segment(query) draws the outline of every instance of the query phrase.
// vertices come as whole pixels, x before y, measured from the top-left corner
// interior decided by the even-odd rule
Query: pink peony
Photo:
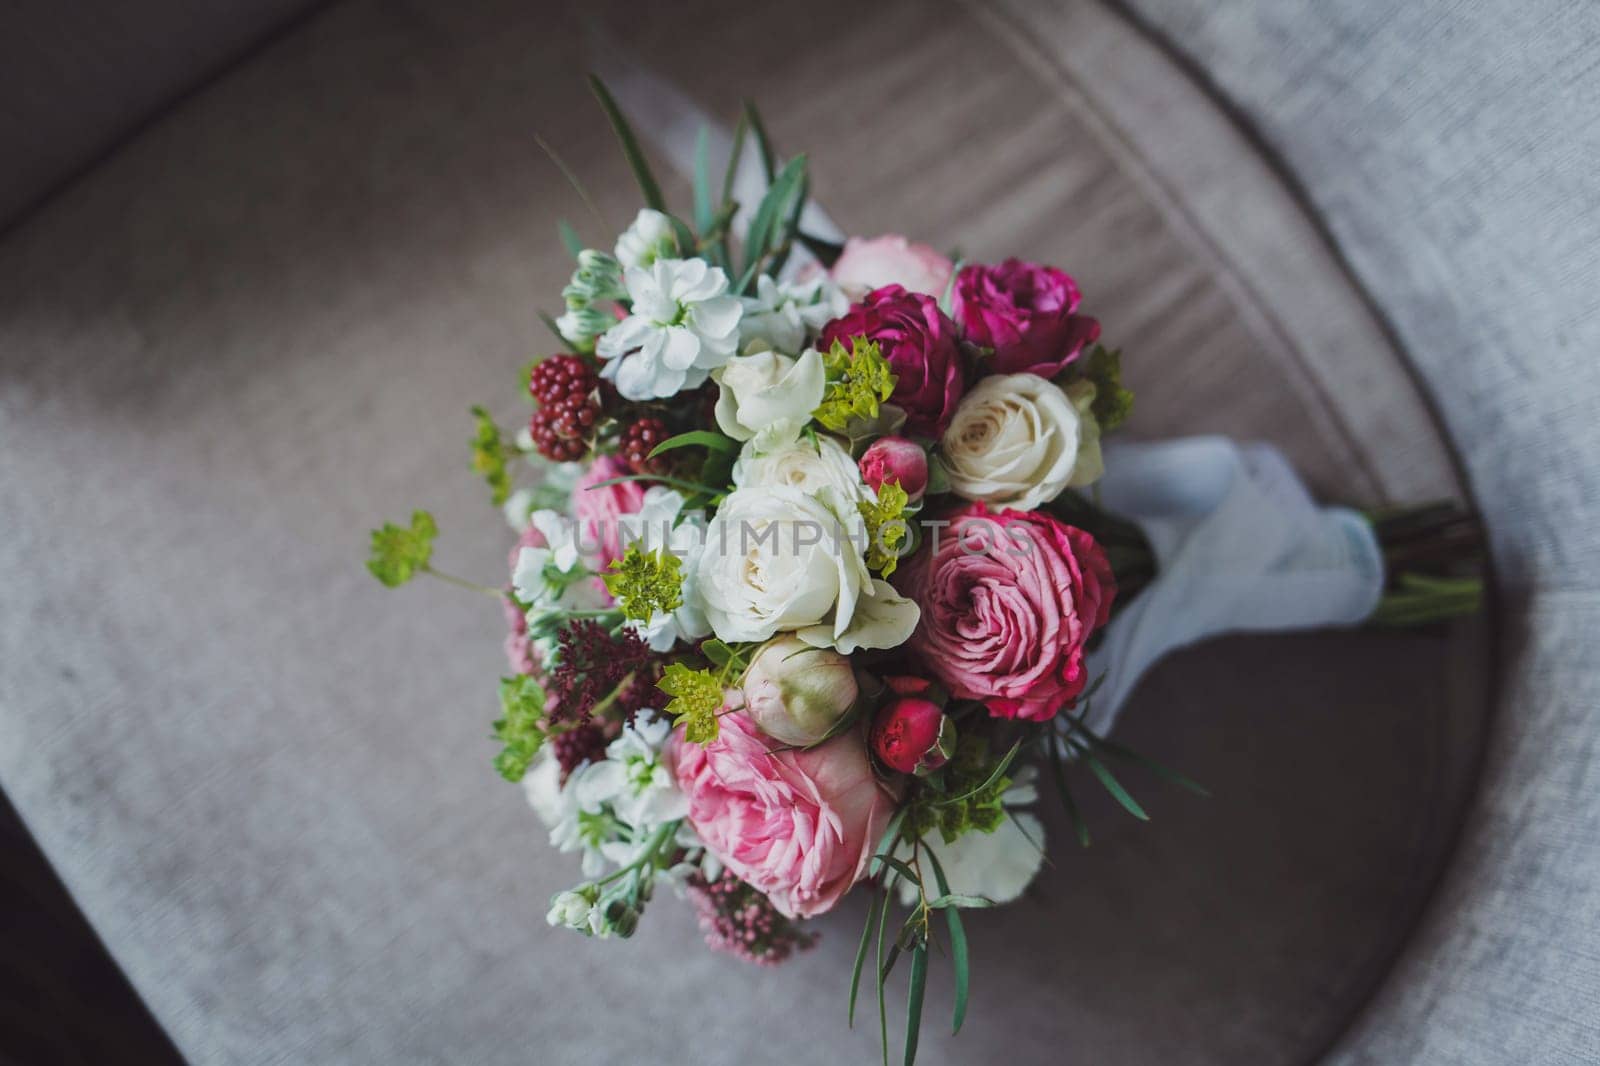
[[[704,746],[685,742],[680,732],[669,751],[676,779],[689,801],[688,819],[708,850],[732,872],[768,897],[779,912],[790,918],[805,918],[828,911],[867,871],[868,862],[896,807],[896,797],[874,776],[860,730],[852,729],[815,748],[770,751],[769,742],[744,714],[725,714],[718,739]]]
[[[890,401],[907,412],[906,431],[914,435],[937,439],[951,419],[964,391],[964,376],[955,324],[940,310],[934,297],[909,292],[897,284],[873,291],[841,317],[823,326],[817,346],[825,351],[838,339],[848,348],[853,337],[862,336],[877,342],[897,379]]]
[[[1097,339],[1101,329],[1096,319],[1076,314],[1080,293],[1072,277],[1057,269],[1012,258],[996,266],[972,265],[961,270],[955,285],[953,303],[956,318],[970,342],[995,349],[988,367],[1001,374],[1030,372],[1047,378],[1055,375],[1077,358],[1083,347]]]
[[[927,455],[922,447],[904,437],[882,437],[869,446],[860,459],[859,466],[863,481],[876,491],[886,482],[895,482],[907,493],[910,502],[914,503],[922,499],[927,487],[929,475]]]
[[[573,493],[573,511],[578,524],[578,543],[583,551],[597,550],[595,569],[603,572],[613,561],[621,557],[621,530],[617,520],[619,516],[638,512],[642,506],[645,490],[640,480],[628,481],[597,488],[592,487],[600,482],[634,473],[633,469],[619,459],[611,456],[599,456],[576,484]]]
[[[907,566],[905,586],[922,610],[919,625],[910,642],[928,669],[955,697],[984,701],[994,717],[1048,720],[1083,691],[1088,680],[1083,647],[1093,631],[1107,621],[1115,589],[1113,574],[1104,553],[1089,534],[1041,512],[990,511],[980,502],[955,513],[937,543]]]
[[[954,752],[955,730],[939,704],[923,696],[904,695],[880,708],[875,718],[870,737],[872,750],[882,764],[898,772],[921,775],[931,773],[944,766]],[[898,691],[899,687],[891,680],[890,687]]]
[[[899,285],[910,291],[938,297],[944,295],[953,270],[953,262],[927,245],[911,242],[899,235],[886,235],[870,239],[849,238],[830,272],[832,279],[853,298],[868,291],[891,285]]]

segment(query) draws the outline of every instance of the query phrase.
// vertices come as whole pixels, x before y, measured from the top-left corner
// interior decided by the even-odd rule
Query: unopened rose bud
[[[936,703],[920,696],[904,696],[887,704],[878,711],[871,732],[872,750],[882,764],[898,772],[920,775],[929,774],[943,766],[955,751],[955,726]]]
[[[746,713],[766,735],[782,743],[804,747],[824,740],[859,698],[859,686],[848,657],[830,649],[816,648],[793,636],[784,636],[767,643],[757,653],[746,673],[743,685]]]
[[[860,458],[859,465],[863,480],[876,491],[886,482],[897,482],[912,503],[919,502],[927,488],[929,476],[927,455],[920,446],[903,437],[883,437],[873,443]]]

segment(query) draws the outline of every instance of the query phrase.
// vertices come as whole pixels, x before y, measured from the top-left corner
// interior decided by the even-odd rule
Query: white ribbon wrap
[[[1197,437],[1164,442],[1107,445],[1104,478],[1098,483],[1101,506],[1138,524],[1149,540],[1157,560],[1157,576],[1107,628],[1102,643],[1089,658],[1090,677],[1106,676],[1091,702],[1086,724],[1102,736],[1111,728],[1126,699],[1147,669],[1169,652],[1224,633],[1295,630],[1359,624],[1377,607],[1385,581],[1383,556],[1368,520],[1348,508],[1318,507],[1281,453],[1266,444],[1240,444],[1221,437]]]

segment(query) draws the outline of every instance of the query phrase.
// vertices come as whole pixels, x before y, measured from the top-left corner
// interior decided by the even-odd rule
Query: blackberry
[[[533,367],[529,379],[530,394],[543,406],[549,406],[570,398],[586,398],[595,390],[599,379],[593,370],[576,355],[556,355],[543,360]]]
[[[647,417],[633,422],[624,430],[618,443],[619,455],[636,473],[662,475],[669,472],[671,465],[667,455],[650,458],[651,451],[671,436],[661,418]]]

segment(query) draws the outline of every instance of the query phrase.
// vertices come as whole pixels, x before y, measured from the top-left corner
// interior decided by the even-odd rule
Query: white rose
[[[870,499],[856,462],[845,448],[833,437],[823,434],[810,438],[791,439],[774,445],[764,433],[746,444],[734,466],[732,476],[735,485],[742,489],[784,486],[821,499],[848,520],[857,515],[856,504]]]
[[[1036,375],[1024,373],[986,377],[963,398],[940,444],[940,453],[953,492],[967,499],[1020,510],[1031,510],[1059,495],[1067,486],[1082,483],[1073,479],[1085,430],[1078,411],[1063,389]]]
[[[765,351],[730,358],[725,366],[712,372],[712,378],[719,384],[719,395],[715,410],[715,420],[724,433],[736,440],[747,441],[764,429],[790,436],[797,434],[822,402],[826,381],[826,373],[820,354],[809,348],[796,359],[773,351]]]
[[[738,489],[725,499],[707,529],[706,542],[696,568],[697,585],[706,617],[717,637],[726,642],[765,641],[777,633],[819,626],[835,638],[849,631],[859,597],[873,586],[862,555],[866,535],[859,518],[847,527],[825,502],[787,484]]]

